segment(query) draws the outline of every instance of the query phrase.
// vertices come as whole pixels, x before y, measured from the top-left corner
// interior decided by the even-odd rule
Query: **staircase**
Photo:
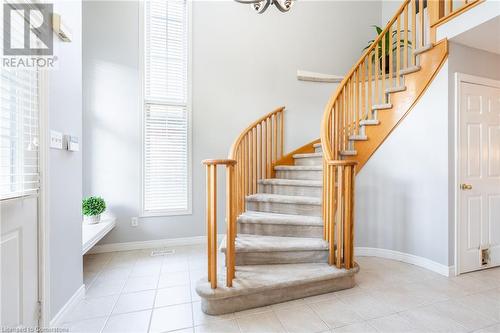
[[[280,108],[264,116],[246,128],[234,142],[227,160],[204,160],[207,170],[207,195],[208,279],[199,280],[196,290],[202,299],[202,310],[208,314],[223,314],[350,288],[355,285],[355,275],[360,269],[354,261],[354,183],[355,175],[419,100],[447,58],[447,40],[435,42],[435,30],[438,24],[477,4],[480,0],[466,2],[458,11],[445,7],[443,0],[427,1],[427,11],[417,10],[424,7],[424,0],[405,0],[387,26],[364,53],[342,81],[326,106],[321,127],[321,138],[284,155],[284,108]],[[227,169],[226,205],[227,233],[221,243],[217,242],[216,181],[218,165]],[[225,269],[218,270],[217,252],[224,253]]]
[[[246,210],[236,218],[238,232],[235,242],[235,262],[237,273],[233,286],[229,288],[223,286],[226,276],[223,274],[219,276],[219,287],[213,290],[208,281],[200,281],[197,286],[197,292],[202,298],[202,310],[209,314],[222,314],[349,288],[354,286],[354,274],[359,270],[357,266],[351,270],[339,269],[328,264],[329,244],[323,238],[324,233],[322,216],[322,181],[323,157],[320,143],[310,144],[311,152],[292,155],[294,165],[276,165],[274,169],[275,177],[257,180],[257,193],[246,196]],[[226,255],[227,239],[223,238],[219,250]]]

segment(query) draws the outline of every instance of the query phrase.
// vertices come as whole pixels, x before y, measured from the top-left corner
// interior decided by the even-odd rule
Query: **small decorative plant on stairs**
[[[105,200],[100,197],[96,197],[92,196],[87,198],[83,199],[82,204],[82,212],[84,216],[84,221],[88,224],[95,224],[100,222],[101,214],[105,211],[106,207]]]
[[[378,53],[379,70],[385,74],[388,74],[390,65],[389,60],[389,52],[395,52],[397,48],[398,42],[396,39],[397,34],[397,30],[393,30],[391,38],[392,42],[392,51],[389,39],[389,33],[386,33],[384,37],[384,41],[381,40],[377,43]],[[375,25],[371,26],[376,29],[377,37],[383,32],[382,27]],[[375,40],[374,38],[368,42],[367,46],[362,50],[364,51],[371,47]],[[382,69],[382,54],[385,54],[385,67],[386,68]],[[404,39],[400,39],[399,44],[400,48],[404,49]],[[371,62],[375,65],[375,52],[371,58]],[[407,41],[409,47],[411,47],[411,42]],[[405,30],[401,30],[401,34],[402,36]],[[385,52],[381,52],[383,48],[385,48]],[[408,33],[410,32],[408,29]]]

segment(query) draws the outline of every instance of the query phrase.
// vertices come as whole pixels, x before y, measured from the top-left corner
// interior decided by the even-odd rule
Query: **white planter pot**
[[[86,224],[95,224],[99,223],[101,218],[101,214],[97,214],[99,215],[85,216],[84,215],[84,220]]]

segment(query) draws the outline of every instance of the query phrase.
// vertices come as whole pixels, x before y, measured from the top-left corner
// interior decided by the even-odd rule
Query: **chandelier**
[[[234,0],[237,2],[245,4],[249,4],[260,14],[265,12],[267,8],[271,5],[275,5],[277,9],[281,11],[282,12],[288,12],[292,6],[292,4],[294,0]]]

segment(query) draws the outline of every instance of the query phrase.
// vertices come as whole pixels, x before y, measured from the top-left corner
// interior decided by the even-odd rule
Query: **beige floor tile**
[[[138,265],[136,264],[132,270],[130,274],[130,277],[140,277],[155,276],[155,277],[160,275],[161,265],[162,264],[142,264]]]
[[[320,317],[330,328],[334,328],[361,322],[363,321],[363,318],[347,305],[339,300],[334,299],[334,300],[323,301],[310,304],[309,305]]]
[[[409,332],[414,333],[427,331],[427,329],[416,322],[412,322],[407,318],[398,314],[394,314],[389,316],[375,319],[368,321],[369,324],[373,327],[379,332],[392,333]]]
[[[118,333],[124,333],[131,332],[129,333],[147,332],[151,315],[151,310],[144,311],[122,314],[114,315],[110,316],[102,332],[105,333],[109,333],[113,332]]]
[[[435,308],[431,304],[430,306],[426,306],[399,313],[403,317],[407,320],[412,323],[417,323],[425,327],[428,331],[433,332],[452,332],[454,333],[467,332],[467,329],[452,319],[436,312]]]
[[[113,311],[113,314],[123,313],[144,310],[153,308],[156,291],[154,290],[145,291],[123,294],[120,295],[118,300]]]
[[[123,290],[124,293],[127,293],[139,291],[156,289],[159,277],[132,277],[127,280]]]
[[[201,302],[194,302],[193,301],[192,306],[194,325],[196,326],[212,322],[214,321],[223,320],[233,319],[234,318],[234,314],[229,314],[214,316],[205,314],[202,310],[201,307]]]
[[[493,325],[495,322],[494,320],[488,317],[453,300],[437,303],[432,306],[436,311],[436,312],[444,317],[450,318],[462,325],[470,331],[475,330]]]
[[[359,323],[345,326],[333,329],[332,332],[335,333],[377,333],[377,331],[372,326],[365,322],[361,323]]]
[[[178,304],[187,303],[191,302],[190,288],[186,285],[182,286],[178,286],[161,289],[158,289],[155,301],[155,307],[160,307]]]
[[[457,298],[456,301],[472,310],[476,311],[495,320],[500,322],[500,299],[491,298],[488,292],[482,293],[470,295],[465,297]]]
[[[80,321],[76,322],[64,323],[60,328],[65,328],[69,330],[69,332],[82,333],[100,333],[106,323],[107,317],[101,317],[99,318],[94,318]]]
[[[481,329],[477,331],[474,332],[477,333],[500,333],[500,324],[497,324],[495,325]]]
[[[121,293],[122,290],[125,284],[126,280],[115,280],[99,279],[99,278],[86,289],[86,296],[87,298],[113,295]]]
[[[338,298],[343,302],[347,304],[350,308],[357,312],[360,316],[366,320],[380,317],[387,316],[396,312],[396,309],[388,303],[383,301],[382,299],[375,298],[371,296],[366,292],[364,293],[360,292],[355,294],[342,296]]]
[[[150,332],[154,333],[159,332],[165,332],[189,328],[193,326],[191,304],[180,304],[182,305],[177,305],[154,309],[151,320],[150,328]]]
[[[287,308],[296,306],[301,305],[305,305],[306,303],[304,299],[295,299],[297,300],[293,300],[275,304],[271,305],[271,308],[274,310]]]
[[[255,333],[259,332],[264,333],[285,333],[285,330],[274,312],[270,311],[268,312],[260,313],[252,315],[237,318],[237,322],[239,326],[242,333]]]
[[[159,284],[158,283],[158,288],[163,288],[175,286],[185,285],[189,285],[190,281],[190,279],[189,272],[185,271],[182,271],[178,272],[166,272],[160,275]]]
[[[310,332],[312,333],[326,331],[328,327],[321,319],[312,309],[305,305],[299,305],[297,306],[277,309],[275,312],[278,318],[282,324],[285,328],[287,332],[292,333],[297,333]]]
[[[69,315],[67,319],[68,322],[80,321],[86,319],[108,316],[112,311],[115,304],[118,298],[117,294],[112,296],[106,296],[102,297],[85,299],[81,300]]]
[[[98,277],[98,279],[103,280],[121,280],[126,279],[129,277],[131,270],[132,272],[132,267],[126,268],[123,267],[115,268],[107,266],[104,270],[101,271]]]
[[[229,320],[222,320],[201,325],[194,328],[195,333],[236,333],[240,332],[237,322],[233,319]]]
[[[272,310],[272,307],[270,306],[264,306],[262,307],[261,307],[250,309],[245,310],[233,313],[235,317],[240,317],[257,314],[260,313],[267,312]]]

